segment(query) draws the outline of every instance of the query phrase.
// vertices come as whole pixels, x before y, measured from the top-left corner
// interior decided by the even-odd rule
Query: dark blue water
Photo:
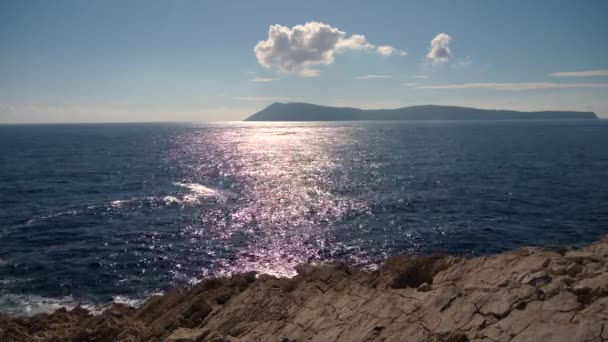
[[[590,242],[608,232],[608,121],[574,121],[570,122],[452,122],[268,123],[0,126],[0,311],[32,312],[77,303],[98,304],[143,298],[174,284],[195,283],[205,276],[252,270],[290,276],[297,263],[341,260],[366,266],[382,261],[386,256],[406,252],[444,252],[462,254],[488,254],[525,245],[572,245]]]

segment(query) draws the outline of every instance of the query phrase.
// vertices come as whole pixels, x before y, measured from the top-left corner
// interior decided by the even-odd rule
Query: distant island
[[[572,119],[590,119],[597,120],[598,118],[594,112],[562,111],[547,111],[525,112],[506,110],[490,110],[464,107],[429,105],[413,106],[394,109],[371,109],[367,110],[347,107],[333,107],[302,103],[274,103],[249,117],[244,121],[349,121],[372,120],[539,120]]]

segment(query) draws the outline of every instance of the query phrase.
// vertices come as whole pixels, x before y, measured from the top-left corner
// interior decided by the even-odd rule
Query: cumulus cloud
[[[564,83],[542,82],[523,82],[521,83],[467,83],[463,84],[441,85],[423,86],[417,87],[423,89],[487,89],[509,91],[518,91],[542,89],[559,89],[582,88],[608,88],[608,83]]]
[[[252,82],[269,82],[278,81],[279,79],[280,78],[275,78],[259,77],[255,77],[250,80]]]
[[[550,76],[561,77],[585,77],[604,76],[608,76],[608,70],[591,70],[587,71],[567,72],[558,72],[550,74]]]
[[[359,76],[355,78],[358,79],[363,80],[372,79],[382,79],[391,78],[393,77],[389,75],[385,75],[367,74],[369,75]]]
[[[450,36],[445,33],[439,33],[436,37],[432,39],[427,57],[432,63],[437,64],[441,64],[447,62],[451,58],[452,54],[449,45],[452,40]]]
[[[369,42],[364,35],[356,34],[347,37],[345,32],[326,24],[318,22],[309,22],[303,25],[297,25],[291,28],[280,25],[271,25],[268,32],[268,38],[257,43],[254,50],[258,63],[266,68],[278,70],[280,72],[296,74],[305,77],[311,77],[318,76],[320,72],[315,66],[332,64],[336,54],[348,51],[375,50],[378,54],[387,55],[395,53],[406,53],[389,46],[383,46],[377,47]]]

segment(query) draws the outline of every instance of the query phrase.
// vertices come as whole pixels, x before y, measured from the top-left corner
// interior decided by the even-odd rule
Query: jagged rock
[[[0,341],[28,342],[57,341],[120,341],[125,342],[148,341],[231,341],[448,341],[452,342],[473,341],[602,341],[608,339],[608,238],[581,249],[561,252],[532,247],[486,257],[464,258],[445,256],[422,257],[404,256],[392,258],[376,271],[370,272],[349,269],[343,265],[299,266],[296,278],[284,279],[263,275],[247,274],[226,278],[210,279],[190,289],[170,289],[162,296],[152,297],[136,309],[117,304],[100,315],[94,316],[80,308],[27,317],[0,316]]]
[[[532,286],[544,285],[549,283],[551,282],[551,278],[547,273],[547,272],[543,270],[544,271],[540,271],[529,274],[524,275],[522,279],[520,281],[524,284],[528,284]]]
[[[592,278],[583,279],[573,285],[573,290],[577,293],[584,293],[591,292],[595,294],[608,293],[608,274],[601,274],[603,275],[598,275]]]
[[[572,277],[576,277],[577,274],[581,273],[584,269],[584,267],[580,264],[576,263],[572,263],[574,264],[569,265],[565,270],[566,273]]]
[[[540,286],[540,290],[546,295],[546,298],[549,298],[561,292],[568,291],[570,290],[570,285],[573,280],[568,276],[563,276],[559,277],[555,277],[548,283]]]
[[[569,262],[565,260],[561,259],[554,259],[552,260],[551,260],[547,268],[549,273],[553,275],[563,275],[567,274],[567,270]]]
[[[427,292],[432,290],[432,286],[427,283],[424,283],[420,285],[417,290],[421,292]]]
[[[572,261],[582,263],[580,262],[591,261],[596,261],[592,252],[586,251],[570,251],[565,254],[565,258]]]
[[[164,339],[164,342],[194,342],[201,341],[210,334],[210,329],[196,329],[178,328],[170,334],[168,337]]]

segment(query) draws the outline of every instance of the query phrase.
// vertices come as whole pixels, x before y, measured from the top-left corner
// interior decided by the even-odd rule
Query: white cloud
[[[421,86],[417,88],[424,89],[487,89],[509,91],[518,91],[542,89],[559,89],[582,88],[608,88],[608,83],[564,83],[542,82],[524,82],[522,83],[467,83],[463,84],[441,85]]]
[[[395,54],[397,54],[401,56],[406,56],[408,52],[400,50],[399,50],[394,47],[387,45],[381,45],[383,46],[378,46],[376,49],[377,53],[378,53],[383,56],[389,56]]]
[[[378,46],[377,48],[377,52],[381,55],[386,56],[391,55],[396,52],[394,51],[396,50],[394,47],[386,45],[382,45],[384,46]]]
[[[332,28],[341,34],[341,38],[336,42],[335,48],[338,52],[342,52],[348,50],[362,50],[373,49],[375,46],[369,43],[364,35],[353,34],[350,38],[344,39],[345,33],[334,28]],[[318,24],[325,25],[331,27],[331,26],[324,24],[312,22],[304,25]]]
[[[441,64],[447,62],[451,58],[452,54],[449,45],[452,40],[450,36],[444,33],[440,33],[432,40],[429,51],[427,57],[432,63],[437,64]]]
[[[254,82],[271,82],[281,80],[278,78],[273,78],[259,77],[255,77],[249,81]]]
[[[393,77],[389,75],[385,75],[367,74],[369,75],[359,76],[355,78],[358,79],[363,80],[370,79],[382,79],[391,78]]]
[[[550,74],[550,76],[563,77],[585,77],[604,76],[608,76],[608,70],[589,70],[589,71],[567,72],[558,72]]]
[[[413,78],[422,79],[427,79],[428,77],[424,75],[414,75],[409,77]]]
[[[401,86],[409,87],[413,87],[417,85],[417,83],[402,83]]]
[[[270,25],[268,33],[268,38],[257,43],[254,50],[258,63],[264,67],[286,73],[291,73],[306,77],[318,76],[320,72],[315,66],[332,64],[336,54],[354,50],[369,50],[376,49],[379,54],[406,53],[389,46],[377,47],[370,43],[364,35],[356,34],[347,37],[345,32],[326,24],[318,22],[309,22],[303,25],[297,25],[291,28],[280,25]]]

